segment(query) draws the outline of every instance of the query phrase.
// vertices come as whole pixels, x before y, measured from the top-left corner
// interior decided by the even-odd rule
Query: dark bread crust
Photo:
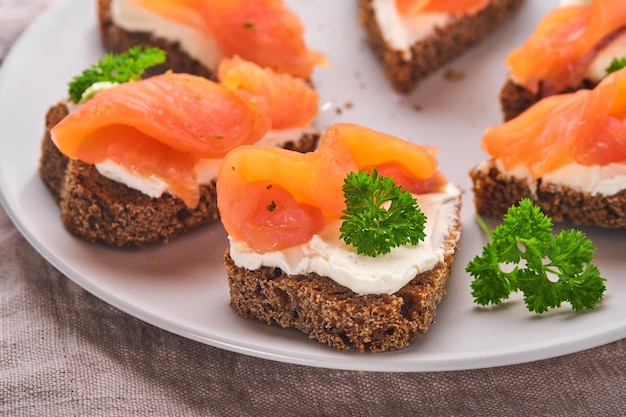
[[[250,270],[235,265],[228,250],[225,256],[225,263],[231,295],[231,307],[243,318],[255,318],[266,324],[277,324],[285,328],[295,328],[320,342],[340,350],[348,350],[380,352],[395,350],[405,347],[414,339],[425,333],[434,319],[436,307],[445,293],[445,288],[451,269],[460,236],[461,223],[458,217],[451,227],[445,242],[445,252],[444,261],[437,264],[434,269],[420,274],[393,295],[359,295],[329,278],[313,274],[296,276],[288,275],[278,268],[264,267],[257,270]],[[456,203],[457,215],[460,211],[461,201],[460,196]]]
[[[98,0],[98,12],[99,30],[102,43],[108,51],[116,53],[122,53],[134,46],[139,45],[157,47],[162,49],[166,52],[167,60],[164,66],[169,69],[175,72],[188,73],[212,79],[216,79],[215,69],[207,68],[200,62],[181,49],[179,43],[166,40],[147,32],[133,32],[127,31],[115,25],[112,20],[110,6],[112,0]]]
[[[544,183],[539,178],[537,182],[537,192],[533,194],[526,181],[503,175],[491,160],[489,169],[483,170],[475,168],[470,171],[470,176],[473,182],[474,200],[477,214],[501,219],[511,205],[517,204],[521,198],[531,198],[553,221],[558,222],[568,221],[578,225],[588,225],[612,228],[626,228],[626,189],[610,196],[598,195],[578,191],[566,186],[559,186]]]
[[[41,154],[39,164],[39,173],[44,183],[50,190],[56,202],[60,204],[61,192],[64,186],[65,178],[69,162],[69,158],[62,154],[50,139],[50,129],[69,114],[68,108],[65,104],[59,103],[49,109],[46,115],[45,124],[45,131],[44,138],[41,143]]]
[[[418,42],[411,46],[411,56],[407,58],[405,52],[393,49],[385,40],[377,21],[372,5],[372,0],[359,0],[359,19],[363,26],[372,47],[382,64],[383,69],[395,90],[402,93],[409,92],[416,88],[423,79],[443,67],[469,48],[482,40],[520,6],[523,0],[492,0],[486,9],[474,15],[457,17],[444,27],[436,29],[434,34],[423,40]]]
[[[219,218],[216,202],[215,181],[201,187],[201,198],[197,207],[190,209],[179,199],[167,194],[159,198],[153,198],[100,175],[93,165],[89,165],[77,160],[70,160],[59,201],[61,212],[61,218],[67,229],[75,235],[89,242],[99,242],[118,247],[127,246],[144,246],[149,243],[166,242],[178,234]]]
[[[516,117],[545,96],[541,91],[534,93],[522,86],[517,84],[509,77],[500,91],[500,102],[505,122]],[[585,78],[580,85],[559,92],[559,94],[573,92],[582,89],[592,89],[598,84]]]
[[[62,102],[49,109],[46,118],[46,129],[42,144],[42,151],[39,168],[40,176],[52,193],[61,210],[61,219],[71,233],[89,242],[106,244],[117,247],[140,247],[151,243],[166,242],[184,232],[206,223],[217,220],[219,216],[216,200],[215,181],[200,187],[200,202],[197,207],[190,209],[179,199],[168,194],[156,198],[152,198],[138,191],[100,175],[93,165],[89,165],[77,160],[70,160],[57,149],[50,137],[50,129],[68,114],[67,106]],[[288,142],[285,147],[300,151],[313,151],[317,145],[318,134],[306,134],[298,142]]]

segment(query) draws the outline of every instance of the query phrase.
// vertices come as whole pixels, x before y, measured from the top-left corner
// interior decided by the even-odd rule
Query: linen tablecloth
[[[574,354],[525,364],[466,371],[423,373],[383,373],[347,371],[308,367],[269,361],[222,350],[180,337],[143,322],[114,308],[83,290],[48,264],[25,240],[11,223],[4,210],[0,209],[0,416],[268,416],[272,415],[377,416],[622,416],[626,415],[626,339]],[[29,22],[54,0],[0,0],[0,60],[6,55],[12,43]]]

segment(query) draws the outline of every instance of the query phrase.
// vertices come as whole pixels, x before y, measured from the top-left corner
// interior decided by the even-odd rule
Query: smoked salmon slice
[[[574,93],[551,96],[543,99],[515,118],[501,125],[488,128],[484,134],[482,144],[483,150],[495,158],[500,160],[507,171],[521,166],[527,168],[534,179],[570,163],[585,165],[605,165],[611,163],[626,163],[626,68],[608,75],[592,90],[579,90]]]
[[[474,14],[486,8],[489,3],[489,0],[395,0],[396,6],[400,14],[407,16],[429,12],[435,13],[458,14]]]
[[[535,94],[540,93],[545,96],[565,91],[565,89],[581,85],[588,67],[603,43],[609,40],[619,32],[626,30],[626,2],[622,0],[595,0],[587,5],[574,5],[555,8],[542,19],[532,34],[523,45],[513,50],[506,58],[506,64],[514,81]]]
[[[306,79],[310,77],[315,66],[328,66],[328,61],[323,54],[307,47],[304,38],[305,28],[297,15],[280,0],[129,0],[134,6],[151,11],[166,18],[202,31],[214,39],[221,54],[228,59],[236,56],[281,73],[286,73]]]
[[[258,65],[244,60],[238,57],[222,61],[218,69],[218,77],[222,84],[230,90],[244,94],[255,93],[269,98],[269,107],[272,129],[281,129],[308,126],[317,115],[319,98],[317,92],[301,79],[293,77],[287,74],[277,73],[268,68],[261,69]]]
[[[240,147],[230,152],[225,158],[220,169],[217,182],[218,204],[223,224],[231,237],[244,242],[259,253],[284,249],[304,243],[321,230],[328,219],[339,219],[346,207],[342,187],[347,173],[381,167],[381,172],[402,172],[405,189],[415,187],[422,193],[441,191],[447,182],[438,170],[433,148],[416,145],[387,134],[356,125],[343,123],[333,125],[322,135],[319,147],[313,152],[304,154],[273,147],[257,145]]]
[[[171,193],[178,196],[190,207],[197,206],[199,193],[193,167],[202,158],[220,158],[236,147],[257,142],[272,128],[300,127],[309,123],[317,113],[317,94],[301,79],[285,75],[277,75],[254,64],[235,58],[223,61],[221,73],[224,78],[218,83],[193,75],[168,73],[133,82],[124,83],[99,92],[95,96],[66,117],[51,130],[51,138],[62,153],[73,159],[78,159],[90,164],[111,160],[131,171],[144,176],[154,176],[169,184]],[[288,107],[295,100],[300,100],[300,106]]]

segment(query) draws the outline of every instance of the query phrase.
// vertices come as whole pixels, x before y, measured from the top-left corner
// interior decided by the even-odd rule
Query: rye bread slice
[[[460,195],[454,204],[458,214],[448,231],[445,241],[445,254],[443,262],[439,262],[433,269],[419,274],[401,289],[392,295],[360,295],[328,278],[314,273],[306,275],[288,275],[279,268],[267,267],[251,270],[236,265],[230,255],[230,250],[225,255],[225,264],[231,296],[231,306],[237,314],[245,318],[256,319],[267,324],[275,324],[285,328],[294,328],[326,345],[341,350],[381,352],[404,348],[414,339],[424,334],[433,322],[437,306],[446,292],[446,284],[450,275],[461,231],[460,213],[461,201]]]
[[[496,166],[493,160],[489,160],[487,165],[473,168],[470,172],[470,176],[473,182],[474,203],[478,214],[501,219],[511,205],[517,204],[522,198],[530,198],[539,206],[544,213],[556,222],[568,221],[578,225],[587,225],[611,228],[626,228],[626,190],[621,191],[614,195],[593,195],[587,192],[582,192],[567,186],[543,182],[540,177],[536,183],[535,193],[526,181],[502,173]]]

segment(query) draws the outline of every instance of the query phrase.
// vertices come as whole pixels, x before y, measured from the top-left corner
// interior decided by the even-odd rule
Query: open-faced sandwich
[[[216,202],[215,179],[223,157],[227,152],[243,144],[264,143],[308,152],[316,147],[319,133],[308,125],[318,113],[318,94],[303,80],[274,72],[238,58],[223,60],[218,71],[220,83],[200,76],[169,72],[143,79],[129,80],[126,76],[147,64],[160,62],[158,49],[137,47],[117,56],[110,55],[70,82],[70,99],[59,103],[48,111],[40,165],[40,175],[60,206],[62,220],[68,230],[83,239],[115,246],[141,246],[154,242],[165,242],[182,232],[218,218]],[[104,79],[115,81],[95,82]]]
[[[408,92],[416,88],[423,79],[448,64],[469,48],[483,39],[496,27],[501,24],[524,0],[359,0],[360,20],[371,44],[382,65],[384,72],[397,92]]]
[[[106,48],[113,52],[123,52],[135,45],[159,47],[167,52],[168,59],[167,66],[175,71],[213,77],[222,59],[236,56],[276,71],[307,79],[311,76],[314,66],[327,64],[326,58],[318,52],[308,49],[304,41],[304,27],[297,15],[280,0],[221,0],[201,1],[179,0],[98,0],[98,11],[101,39]]]
[[[513,50],[506,58],[506,65],[509,71],[509,76],[500,93],[501,105],[505,120],[510,120],[540,99],[550,95],[574,91],[581,88],[591,88],[604,78],[614,59],[620,59],[626,56],[626,2],[622,0],[563,0],[561,4],[546,15],[523,45]]]
[[[482,148],[492,157],[471,170],[476,209],[479,214],[501,217],[508,208],[524,197],[531,198],[552,220],[607,227],[626,227],[626,68],[610,73],[592,90],[582,89],[572,93],[549,96],[539,101],[515,118],[501,125],[488,128],[483,137]]]
[[[438,169],[433,148],[419,146],[389,135],[351,124],[335,124],[322,134],[319,148],[312,152],[304,154],[267,146],[244,146],[231,151],[224,159],[217,180],[218,202],[222,222],[229,235],[230,246],[225,258],[233,309],[241,316],[300,330],[310,337],[337,349],[380,352],[403,348],[426,331],[433,320],[436,308],[444,293],[460,235],[461,192],[459,188],[448,182]]]

